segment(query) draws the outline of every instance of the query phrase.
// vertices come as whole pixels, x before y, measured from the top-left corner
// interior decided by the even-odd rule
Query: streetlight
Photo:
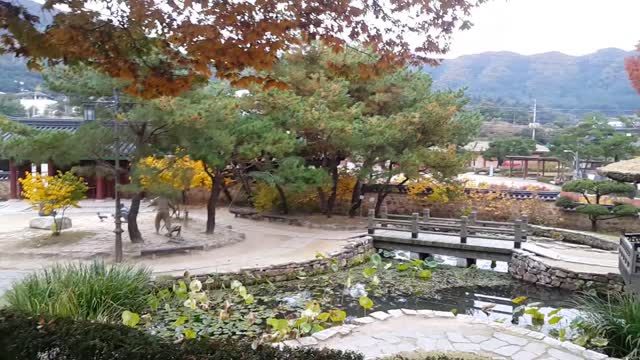
[[[569,150],[565,150],[562,152],[572,154],[574,158],[574,177],[576,180],[580,178],[579,158],[579,155],[577,150],[576,152]]]
[[[95,121],[96,116],[95,107],[96,103],[113,105],[114,109],[114,124],[115,146],[114,153],[115,165],[114,169],[115,189],[114,193],[115,201],[115,227],[114,231],[115,235],[115,262],[117,263],[122,262],[123,258],[122,233],[125,231],[122,229],[121,208],[121,203],[119,191],[120,183],[120,147],[119,124],[118,113],[120,104],[118,91],[114,88],[113,93],[113,100],[107,101],[102,101],[84,104],[84,110],[83,112],[85,121]]]

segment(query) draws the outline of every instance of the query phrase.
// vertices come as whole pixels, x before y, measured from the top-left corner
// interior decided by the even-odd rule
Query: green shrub
[[[628,356],[633,359],[640,358],[640,298],[632,294],[611,294],[605,299],[593,294],[586,294],[577,301],[576,308],[583,312],[581,325],[591,332],[599,334],[608,340],[608,343],[604,349],[609,355],[619,357]]]
[[[560,197],[555,201],[556,206],[566,209],[572,209],[579,205],[576,201],[570,198],[566,197]]]
[[[32,274],[16,284],[4,295],[9,308],[14,311],[33,316],[42,315],[48,317],[108,321],[119,321],[122,310],[141,311],[146,305],[148,296],[150,292],[150,273],[148,269],[124,265],[107,266],[102,262],[97,261],[90,264],[75,264],[57,265],[37,273]]]
[[[234,342],[189,341],[178,344],[166,341],[161,338],[121,325],[63,319],[50,321],[13,314],[0,310],[0,358],[8,360],[110,360],[115,359],[138,360],[305,360],[309,359],[320,360],[363,360],[362,355],[356,353],[327,350],[287,348],[280,350],[269,345],[262,345],[253,349],[250,343]]]

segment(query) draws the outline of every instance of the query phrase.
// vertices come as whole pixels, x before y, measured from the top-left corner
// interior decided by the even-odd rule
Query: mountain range
[[[489,52],[463,56],[445,61],[437,67],[425,67],[424,70],[431,74],[434,80],[434,86],[439,89],[450,88],[454,89],[467,88],[467,93],[474,98],[491,99],[506,99],[512,102],[532,104],[534,98],[542,108],[575,109],[582,113],[600,109],[608,114],[621,113],[628,113],[632,110],[640,109],[640,94],[636,93],[631,86],[624,68],[624,59],[634,53],[614,48],[608,48],[583,56],[572,56],[557,52],[552,52],[527,56],[509,52]]]

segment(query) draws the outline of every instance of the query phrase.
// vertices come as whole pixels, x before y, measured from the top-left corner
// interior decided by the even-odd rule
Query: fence
[[[379,218],[375,218],[375,211],[371,209],[368,214],[368,233],[374,235],[376,230],[389,230],[411,232],[411,239],[417,239],[420,234],[448,234],[460,236],[460,244],[466,244],[469,237],[481,239],[513,241],[516,249],[521,248],[521,243],[527,241],[528,229],[528,218],[524,216],[512,223],[507,222],[482,221],[477,219],[477,212],[472,211],[470,216],[463,216],[459,219],[430,217],[430,209],[424,209],[422,214],[416,213],[409,215],[387,214],[384,210]]]
[[[640,233],[627,233],[621,235],[619,247],[619,270],[626,284],[636,291],[640,293]]]

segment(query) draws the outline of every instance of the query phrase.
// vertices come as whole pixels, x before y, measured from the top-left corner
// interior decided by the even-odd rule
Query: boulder
[[[31,228],[47,230],[52,230],[54,223],[54,218],[50,216],[45,217],[37,217],[30,220],[29,227]],[[72,223],[71,219],[67,217],[59,218],[58,217],[57,221],[58,226],[62,226],[60,230],[68,229],[72,227]]]

